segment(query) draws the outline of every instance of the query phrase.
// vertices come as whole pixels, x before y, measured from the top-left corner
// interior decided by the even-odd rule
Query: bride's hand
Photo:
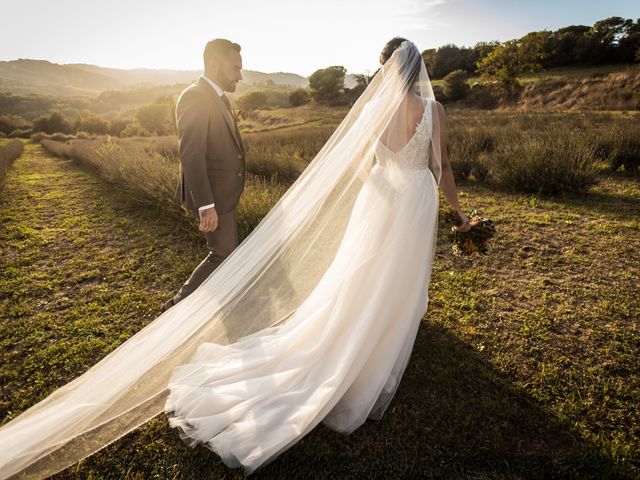
[[[465,232],[471,229],[470,220],[462,211],[457,211],[457,213],[461,221],[462,222],[458,225],[454,227],[455,230],[461,232]]]

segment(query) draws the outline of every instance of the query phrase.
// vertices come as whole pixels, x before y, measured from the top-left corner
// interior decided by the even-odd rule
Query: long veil
[[[39,479],[53,475],[103,448],[161,413],[168,394],[167,384],[174,367],[187,362],[202,342],[228,344],[242,337],[285,321],[312,291],[333,259],[346,227],[355,199],[375,160],[374,150],[383,133],[390,147],[389,132],[400,137],[416,127],[406,107],[408,95],[413,92],[424,100],[426,108],[433,108],[429,167],[438,184],[441,175],[439,125],[432,87],[420,52],[412,42],[404,41],[378,71],[333,134],[308,166],[259,224],[194,293],[158,317],[84,373],[60,388],[0,428],[0,479],[13,477]]]

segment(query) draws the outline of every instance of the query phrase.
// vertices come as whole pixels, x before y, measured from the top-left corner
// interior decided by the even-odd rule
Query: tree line
[[[529,33],[520,38],[503,42],[493,41],[476,43],[474,47],[459,47],[453,44],[447,44],[438,48],[423,50],[422,56],[431,79],[443,79],[452,74],[450,80],[456,84],[452,89],[459,89],[460,81],[468,76],[482,76],[498,79],[510,88],[515,84],[517,76],[524,73],[559,67],[582,67],[606,64],[640,63],[640,18],[635,20],[618,17],[610,17],[596,22],[592,26],[574,25],[552,31],[546,30]],[[314,100],[326,104],[350,104],[371,78],[360,75],[356,89],[344,89],[344,67],[332,66],[314,72],[310,78],[310,93]]]

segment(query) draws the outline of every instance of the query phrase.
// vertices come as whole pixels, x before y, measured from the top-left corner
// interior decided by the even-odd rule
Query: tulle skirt
[[[285,322],[259,331],[228,345],[202,343],[188,363],[174,368],[169,384],[170,391],[165,407],[171,427],[177,427],[180,437],[191,446],[201,443],[218,454],[229,467],[244,467],[245,475],[270,462],[310,431],[321,421],[332,429],[349,435],[369,418],[380,419],[393,398],[409,359],[421,319],[426,312],[437,226],[438,194],[436,181],[429,169],[393,171],[376,163],[357,197],[343,238],[334,259],[314,289],[299,307]]]

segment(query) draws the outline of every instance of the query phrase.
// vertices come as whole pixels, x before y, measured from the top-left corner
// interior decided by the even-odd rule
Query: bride
[[[380,56],[382,66],[337,129],[303,173],[253,231],[193,294],[160,316],[84,373],[0,428],[0,478],[46,478],[97,451],[164,411],[184,441],[193,446],[201,443],[218,454],[229,467],[243,467],[246,475],[269,463],[320,423],[348,435],[370,418],[380,419],[392,400],[407,365],[420,322],[428,306],[428,290],[436,241],[440,178],[446,199],[464,220],[460,230],[469,230],[469,219],[460,211],[447,155],[444,109],[436,100],[420,52],[412,42],[396,37],[385,46]]]

